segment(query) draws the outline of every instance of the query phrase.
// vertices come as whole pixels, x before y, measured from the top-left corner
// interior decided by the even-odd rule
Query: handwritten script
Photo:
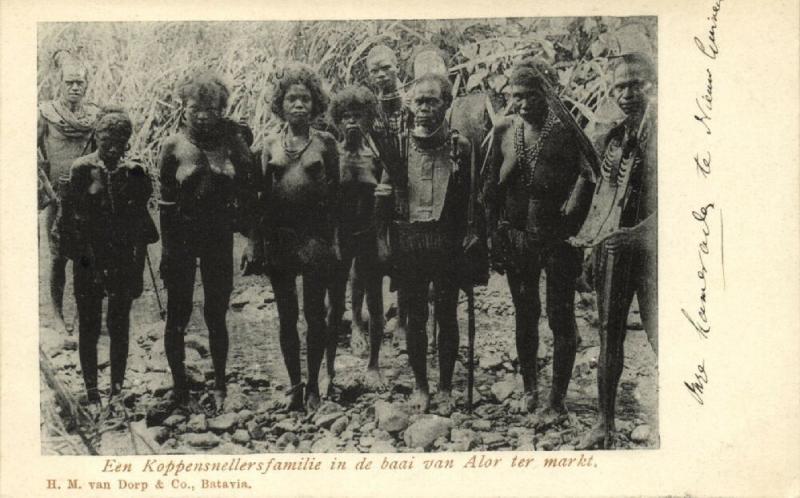
[[[717,223],[714,217],[719,217],[719,251],[720,265],[724,274],[724,262],[722,240],[723,231],[721,210],[715,202],[705,202],[691,211],[691,218],[699,229],[699,236],[697,244],[696,300],[693,305],[681,308],[681,312],[691,330],[694,331],[698,340],[705,341],[709,339],[712,330],[711,319],[708,312],[707,303],[711,293],[709,276],[710,260],[714,255],[711,248],[717,246],[710,241],[716,234]],[[712,135],[713,87],[713,79],[712,65],[720,55],[720,47],[718,42],[719,16],[723,0],[714,0],[708,17],[704,35],[693,37],[694,44],[701,55],[708,63],[703,76],[701,93],[695,98],[696,110],[692,120],[700,126],[700,132],[707,137]],[[704,405],[704,391],[709,381],[709,377],[705,359],[701,358],[697,363],[688,380],[682,381],[687,392],[700,406]],[[712,156],[710,148],[694,154],[692,162],[697,176],[703,183],[710,178],[712,171]]]

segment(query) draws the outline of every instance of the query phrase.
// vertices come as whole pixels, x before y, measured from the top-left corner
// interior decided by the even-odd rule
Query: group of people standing
[[[489,266],[506,275],[516,311],[516,341],[524,391],[524,410],[537,410],[537,365],[540,275],[546,273],[547,318],[554,337],[553,381],[546,409],[563,413],[577,346],[574,300],[584,247],[594,247],[593,268],[600,302],[599,420],[585,445],[610,445],[628,309],[636,292],[649,337],[656,338],[655,128],[650,98],[656,77],[651,61],[637,53],[617,60],[612,91],[626,118],[601,142],[599,161],[581,147],[582,131],[553,108],[552,71],[539,60],[519,63],[509,77],[513,114],[499,118],[490,126],[487,151],[452,127],[452,87],[445,68],[423,62],[403,95],[394,51],[383,45],[373,47],[365,58],[370,86],[345,86],[329,100],[317,74],[305,64],[289,64],[277,79],[270,105],[283,124],[254,150],[252,130],[225,117],[230,91],[216,74],[194,73],[177,87],[182,113],[181,130],[163,141],[158,159],[161,267],[168,298],[164,342],[173,381],[172,397],[177,406],[187,406],[191,392],[184,365],[184,335],[192,310],[196,268],[199,264],[204,294],[204,314],[214,372],[213,400],[219,409],[225,400],[228,335],[226,320],[234,273],[233,234],[238,231],[248,239],[240,261],[245,274],[266,273],[274,291],[280,321],[279,340],[290,383],[284,403],[287,409],[314,411],[320,404],[319,374],[323,358],[333,385],[336,349],[345,306],[345,291],[352,266],[353,318],[358,323],[364,297],[369,311],[367,385],[378,390],[383,384],[378,362],[383,335],[383,277],[390,276],[398,298],[399,328],[404,329],[415,387],[409,401],[412,409],[449,415],[457,406],[452,383],[459,342],[457,312],[459,292],[485,280]],[[146,207],[153,188],[143,167],[126,163],[124,153],[134,128],[124,110],[97,107],[82,102],[89,81],[86,67],[65,53],[59,59],[60,99],[40,105],[39,135],[40,169],[57,194],[46,203],[51,252],[51,295],[58,323],[64,328],[62,305],[66,258],[72,259],[79,324],[80,361],[90,406],[100,407],[97,379],[97,342],[100,334],[102,299],[108,297],[112,400],[123,390],[131,303],[141,293],[146,247],[160,238]],[[438,328],[439,387],[431,398],[427,369],[429,299]],[[303,375],[300,358],[297,277],[302,277],[303,312],[307,326],[307,373]],[[336,130],[323,131],[315,124],[327,114]]]

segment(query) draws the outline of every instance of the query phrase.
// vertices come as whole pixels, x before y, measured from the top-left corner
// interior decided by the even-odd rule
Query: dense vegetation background
[[[618,18],[612,17],[585,18],[546,18],[447,20],[314,21],[304,22],[136,22],[114,23],[43,23],[38,26],[38,94],[41,101],[55,97],[57,72],[53,70],[52,57],[56,51],[66,49],[81,56],[90,68],[88,100],[100,104],[117,104],[129,110],[136,131],[131,143],[130,159],[152,166],[161,140],[178,128],[179,115],[174,90],[176,83],[189,72],[202,67],[214,69],[228,81],[231,91],[229,116],[247,121],[255,131],[257,146],[277,123],[270,111],[273,78],[287,60],[307,62],[319,71],[329,92],[344,85],[366,80],[365,55],[374,44],[386,43],[398,53],[401,81],[409,82],[414,53],[422,47],[437,46],[447,57],[455,92],[460,95],[471,92],[486,92],[502,96],[506,87],[508,70],[516,59],[533,54],[541,56],[557,68],[561,97],[592,139],[619,115],[616,107],[609,97],[609,56],[638,50],[656,57],[657,29],[655,17]]]

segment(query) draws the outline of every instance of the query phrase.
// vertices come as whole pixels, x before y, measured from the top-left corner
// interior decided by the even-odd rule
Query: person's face
[[[446,112],[446,102],[442,95],[440,85],[433,81],[423,81],[414,86],[412,102],[412,108],[415,123],[420,126],[429,130],[434,129],[442,123]]]
[[[222,109],[219,101],[214,99],[196,99],[191,97],[186,101],[185,115],[187,126],[194,132],[202,134],[207,134],[216,127],[222,115]]]
[[[304,84],[294,84],[289,87],[284,97],[282,105],[285,119],[289,124],[308,124],[311,119],[311,114],[313,110],[313,100],[311,92]]]
[[[511,94],[512,104],[518,114],[525,120],[530,122],[535,116],[540,115],[545,112],[547,106],[545,97],[543,91],[538,86],[530,85],[522,85],[518,84],[511,87]]]
[[[106,131],[97,133],[96,138],[98,156],[105,162],[109,164],[114,164],[118,163],[127,148],[129,137],[123,135],[118,133],[110,133]]]
[[[371,57],[367,62],[367,67],[371,83],[383,93],[390,93],[396,91],[397,69],[396,64],[392,57],[388,54],[379,54]]]
[[[87,88],[87,82],[85,72],[79,68],[75,67],[66,67],[62,73],[61,84],[61,90],[62,94],[67,101],[74,104],[80,103],[85,95]]]
[[[631,64],[623,62],[614,70],[614,85],[612,88],[612,95],[615,97],[620,108],[626,115],[635,115],[643,112],[647,102],[648,92],[651,88],[651,84],[648,80],[642,68],[636,64]]]
[[[350,147],[360,146],[362,133],[368,129],[367,116],[361,109],[356,108],[347,109],[342,113],[340,125],[340,130],[345,139],[345,144]]]

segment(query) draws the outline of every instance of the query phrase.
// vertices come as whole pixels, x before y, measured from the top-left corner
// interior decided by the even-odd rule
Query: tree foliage
[[[610,83],[609,56],[634,51],[645,52],[656,58],[656,19],[652,17],[630,18],[592,17],[588,18],[508,18],[457,20],[412,20],[265,22],[198,22],[46,23],[39,26],[38,93],[41,101],[55,97],[57,75],[52,66],[52,55],[58,50],[67,49],[83,58],[90,70],[89,100],[96,103],[121,105],[129,111],[136,131],[131,144],[130,158],[150,166],[155,159],[161,140],[178,128],[180,115],[174,87],[186,74],[200,68],[212,69],[224,77],[230,86],[229,117],[247,122],[255,132],[257,146],[279,123],[269,112],[274,78],[289,59],[306,62],[319,71],[328,92],[366,79],[365,55],[377,43],[389,44],[398,54],[401,81],[410,82],[413,56],[421,47],[438,47],[447,60],[456,93],[487,92],[502,102],[510,68],[519,58],[529,55],[540,55],[557,69],[560,95],[591,139],[601,132],[617,117],[617,108],[608,97]]]

